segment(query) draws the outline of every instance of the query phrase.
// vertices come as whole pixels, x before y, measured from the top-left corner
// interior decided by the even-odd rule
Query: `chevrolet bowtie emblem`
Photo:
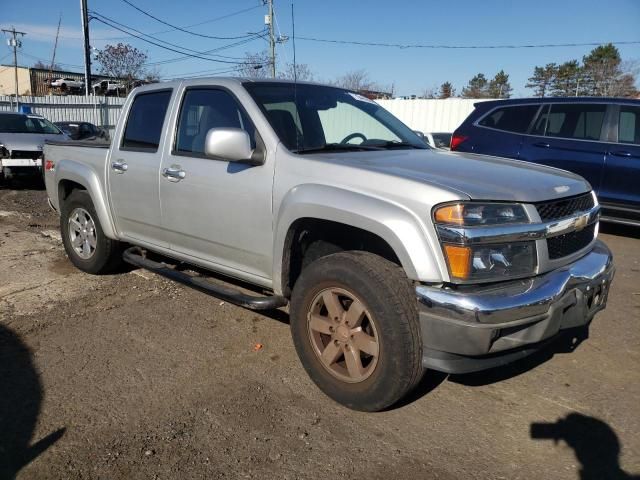
[[[587,225],[589,217],[589,213],[584,215],[576,218],[574,222],[574,226],[576,231],[579,231],[585,228]]]

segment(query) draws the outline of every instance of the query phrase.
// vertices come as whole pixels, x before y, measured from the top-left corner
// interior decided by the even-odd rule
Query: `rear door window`
[[[122,149],[131,149],[140,151],[155,152],[157,151],[162,133],[162,128],[172,93],[171,90],[164,90],[138,94],[134,100],[129,113],[122,142]]]
[[[620,106],[618,121],[618,142],[621,143],[640,145],[640,107],[630,106]]]
[[[550,137],[557,137],[570,139],[591,140],[600,140],[604,120],[607,106],[604,104],[575,104],[563,103],[561,104],[551,104],[538,118],[531,133],[535,135],[542,135]]]
[[[537,104],[531,105],[509,106],[495,109],[482,119],[478,125],[516,133],[526,133],[532,121],[540,106]]]

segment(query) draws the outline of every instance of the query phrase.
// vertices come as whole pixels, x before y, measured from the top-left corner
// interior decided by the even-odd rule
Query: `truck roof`
[[[299,84],[325,86],[332,86],[323,83],[307,81],[297,81],[281,79],[260,79],[241,77],[224,77],[213,76],[194,79],[177,79],[172,81],[156,83],[137,87],[132,91],[138,92],[168,88],[174,88],[183,85],[187,86],[196,85],[210,85],[210,84],[222,86],[241,85],[245,83],[289,84]]]

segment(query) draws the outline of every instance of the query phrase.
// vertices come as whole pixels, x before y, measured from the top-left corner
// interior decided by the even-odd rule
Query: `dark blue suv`
[[[603,209],[603,220],[640,226],[640,100],[609,98],[577,98],[547,98],[515,99],[480,102],[476,103],[474,111],[452,135],[451,150],[507,157],[551,166],[577,173],[588,180],[596,192]]]

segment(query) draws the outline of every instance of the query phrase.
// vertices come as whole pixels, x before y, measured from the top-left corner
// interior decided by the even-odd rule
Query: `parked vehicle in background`
[[[631,99],[590,97],[586,98],[550,98],[516,99],[481,102],[475,104],[475,109],[454,133],[451,142],[451,150],[512,158],[551,166],[577,173],[587,179],[597,194],[603,208],[603,220],[618,223],[640,226],[640,101]]]
[[[313,381],[331,398],[351,408],[373,412],[390,406],[417,385],[427,368],[458,374],[496,367],[533,353],[567,329],[579,329],[582,338],[595,314],[604,308],[614,270],[611,252],[597,239],[599,206],[589,184],[576,174],[522,162],[446,152],[430,148],[399,119],[365,96],[336,87],[303,82],[211,78],[155,84],[133,90],[123,107],[110,148],[93,143],[57,142],[45,145],[45,182],[50,203],[60,214],[61,236],[71,263],[93,275],[116,270],[123,259],[247,308],[268,310],[290,304],[290,326],[296,351]],[[248,282],[260,293],[253,295],[209,281],[205,275],[167,267],[167,257]]]
[[[84,88],[84,82],[79,80],[75,80],[71,78],[59,78],[52,81],[50,85],[51,87],[58,88],[62,91],[73,90],[80,90]]]
[[[92,88],[95,95],[120,95],[126,93],[127,89],[126,85],[121,82],[109,80],[104,80],[93,84]]]
[[[428,132],[423,134],[425,140],[430,147],[446,150],[449,150],[451,141],[452,133],[440,132]]]
[[[64,140],[69,139],[61,130],[43,117],[35,114],[26,114],[11,112],[0,112],[0,179],[9,181],[14,177],[20,175],[34,175],[42,171],[42,161],[43,147],[45,140]]]
[[[88,122],[72,122],[66,121],[64,122],[55,122],[54,124],[73,140],[98,139],[109,141],[109,135],[106,130]]]

